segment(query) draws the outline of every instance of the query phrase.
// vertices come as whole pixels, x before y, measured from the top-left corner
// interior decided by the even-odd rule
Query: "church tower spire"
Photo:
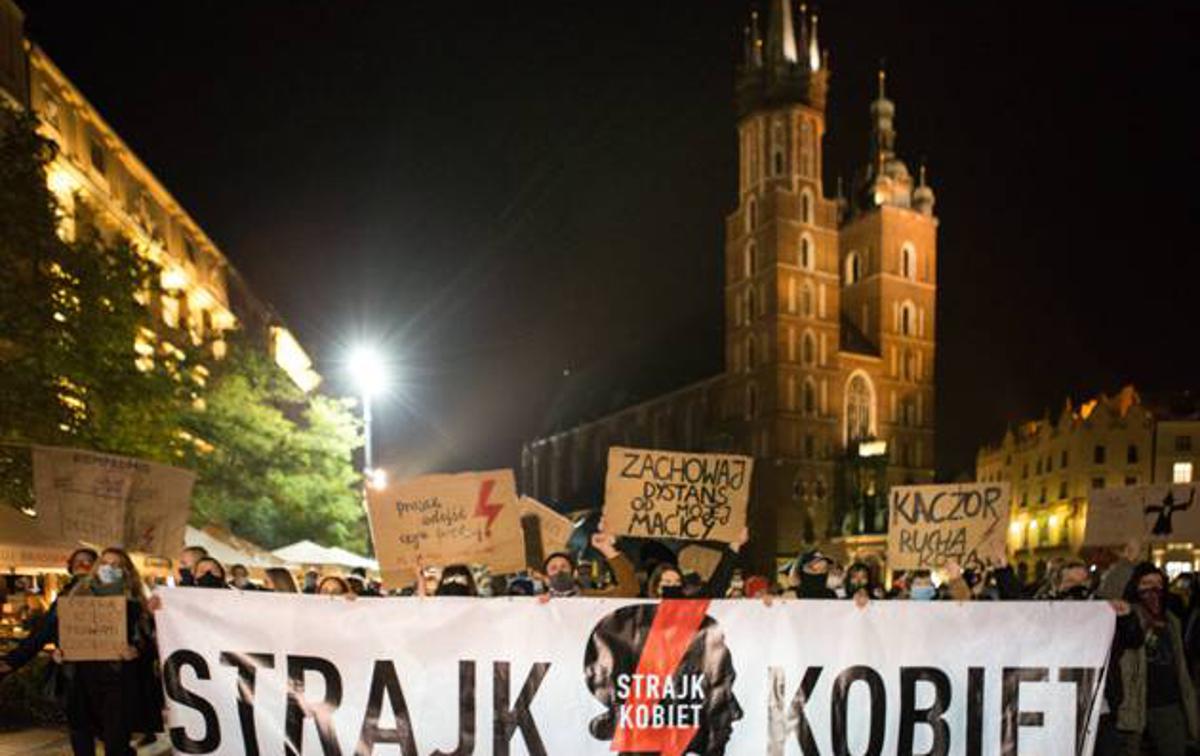
[[[807,8],[801,5],[799,19],[793,11],[792,0],[770,0],[767,10],[765,41],[761,35],[757,11],[753,12],[743,61],[736,84],[736,101],[739,118],[759,109],[798,104],[824,111],[828,84],[828,70],[816,36],[816,15],[806,18]]]

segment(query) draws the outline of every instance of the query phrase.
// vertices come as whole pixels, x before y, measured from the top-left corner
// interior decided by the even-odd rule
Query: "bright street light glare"
[[[380,395],[386,390],[388,381],[387,369],[381,354],[373,347],[363,345],[357,347],[352,350],[348,364],[348,370],[358,389],[359,393],[368,398]]]
[[[388,478],[386,470],[382,468],[375,468],[369,472],[369,479],[371,488],[375,490],[383,490],[387,488],[388,482]]]

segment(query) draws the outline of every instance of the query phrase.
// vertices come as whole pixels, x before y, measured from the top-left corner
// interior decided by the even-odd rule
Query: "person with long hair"
[[[267,589],[274,592],[295,593],[299,592],[297,585],[293,576],[290,571],[283,567],[270,567],[265,570]]]
[[[145,715],[154,708],[154,682],[149,665],[138,661],[147,659],[153,650],[150,616],[145,604],[146,594],[140,575],[128,554],[123,549],[111,547],[102,551],[90,575],[78,582],[67,595],[74,597],[121,596],[125,597],[127,643],[118,659],[107,661],[65,661],[61,649],[54,652],[54,660],[62,665],[66,688],[66,707],[70,739],[74,756],[95,756],[95,739],[102,740],[107,756],[127,756],[133,753],[130,742],[133,731],[155,732]]]

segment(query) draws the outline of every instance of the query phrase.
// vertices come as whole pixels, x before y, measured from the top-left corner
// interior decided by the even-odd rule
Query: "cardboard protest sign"
[[[533,514],[538,518],[542,539],[542,545],[548,553],[565,549],[570,538],[574,531],[574,523],[567,517],[531,497],[521,496],[519,500],[519,506],[522,515]]]
[[[739,455],[698,453],[611,447],[608,456],[604,509],[607,529],[614,534],[653,538],[730,541],[736,538],[745,524],[753,464],[752,458]]]
[[[64,596],[59,599],[57,607],[59,639],[58,643],[67,661],[107,661],[118,660],[127,646],[127,627],[126,600],[124,596]]]
[[[1200,503],[1197,499],[1197,484],[1166,485],[1161,484],[1099,489],[1090,491],[1083,542],[1083,546],[1118,546],[1134,539],[1144,542],[1168,541],[1200,543]]]
[[[66,448],[33,447],[33,475],[38,527],[46,537],[72,543],[82,541],[104,546],[121,544],[128,550],[160,555],[176,554],[183,544],[195,474],[187,470],[127,457]]]
[[[888,565],[893,570],[928,569],[942,568],[954,560],[965,568],[982,566],[981,553],[1003,543],[1007,533],[1011,502],[1009,484],[1004,482],[892,487],[889,494]]]
[[[721,559],[722,553],[717,550],[693,544],[682,548],[678,555],[678,567],[684,573],[695,572],[706,581],[710,579]]]
[[[392,586],[406,585],[414,581],[418,560],[430,566],[458,563],[485,563],[495,575],[525,568],[524,543],[516,497],[515,479],[511,470],[427,475],[399,482],[384,489],[369,491],[369,515],[372,537],[384,582]]]

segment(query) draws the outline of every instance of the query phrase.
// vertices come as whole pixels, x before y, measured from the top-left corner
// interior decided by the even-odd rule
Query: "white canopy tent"
[[[227,567],[236,564],[242,564],[249,568],[260,567],[284,566],[285,561],[274,556],[260,547],[252,548],[244,548],[221,537],[218,533],[210,532],[211,529],[198,529],[188,525],[185,536],[185,543],[189,546],[202,546],[211,556]]]
[[[303,540],[271,552],[274,556],[291,565],[300,566],[324,566],[348,568],[352,569],[358,567],[378,571],[378,564],[376,560],[369,559],[337,547],[325,547],[308,540]]]

